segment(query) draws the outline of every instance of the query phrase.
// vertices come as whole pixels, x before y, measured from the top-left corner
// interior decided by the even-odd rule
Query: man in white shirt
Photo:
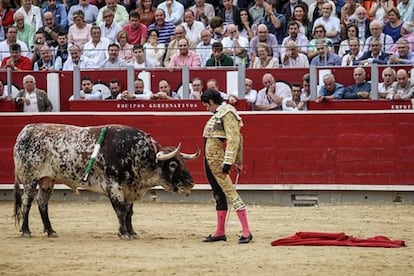
[[[16,26],[9,26],[6,31],[6,38],[4,41],[0,42],[0,60],[2,60],[5,58],[10,56],[10,52],[9,49],[10,45],[19,44],[21,48],[21,51],[22,55],[30,58],[31,57],[31,53],[28,48],[28,47],[23,41],[19,40],[17,40],[17,30]]]
[[[100,25],[101,32],[102,36],[103,37],[108,39],[113,43],[117,42],[116,39],[118,32],[122,30],[121,26],[119,24],[114,21],[114,14],[112,10],[108,9],[106,9],[103,13],[103,21]]]
[[[216,43],[216,40],[212,39],[211,33],[208,29],[204,29],[201,33],[201,42],[197,44],[196,49],[196,50],[200,57],[201,61],[201,67],[205,67],[207,61],[211,56],[213,52],[212,51],[212,46],[215,41]]]
[[[93,61],[83,55],[81,55],[81,50],[79,46],[77,45],[73,45],[69,47],[70,57],[64,62],[63,69],[61,70],[68,71],[72,71],[75,66],[77,66],[81,69],[90,69],[95,68],[95,65]]]
[[[35,30],[37,30],[43,26],[43,23],[40,8],[32,4],[32,0],[22,0],[22,6],[15,12],[17,13],[21,13],[23,14],[25,19],[25,23],[35,27]]]
[[[134,81],[134,93],[130,93],[129,91],[125,90],[122,93],[120,98],[124,100],[147,100],[151,99],[152,93],[153,95],[152,91],[146,90],[144,87],[144,81],[141,79],[139,78]]]
[[[195,20],[195,16],[193,11],[191,10],[186,10],[184,16],[184,21],[186,21],[181,24],[183,26],[186,31],[186,36],[189,40],[193,41],[194,44],[198,44],[201,41],[200,36],[201,31],[205,29],[205,27],[203,23]]]
[[[92,81],[90,77],[84,76],[81,81],[81,86],[82,90],[80,92],[80,100],[102,100],[102,93],[98,91],[93,90],[93,85]],[[74,100],[74,95],[73,95],[69,98],[69,102],[70,101]]]
[[[336,16],[332,16],[332,12],[333,8],[331,3],[325,3],[322,7],[322,17],[319,18],[315,20],[314,25],[315,26],[322,25],[325,27],[326,31],[326,37],[331,39],[332,40],[334,44],[339,43],[340,43],[340,31],[341,33],[340,21]]]
[[[172,23],[177,26],[178,25],[182,22],[182,20],[184,13],[184,6],[179,2],[175,0],[165,0],[165,1],[159,4],[157,8],[158,9],[162,9],[165,13],[165,21],[168,22]]]
[[[240,36],[237,27],[233,24],[229,24],[227,27],[228,36],[224,37],[221,41],[223,45],[223,52],[229,56],[233,58],[235,65],[246,64],[247,53],[249,46],[249,42],[247,38]]]
[[[307,55],[304,54],[299,52],[298,47],[295,41],[288,41],[286,45],[286,50],[282,55],[282,64],[283,68],[305,68],[309,67],[309,61]]]
[[[262,81],[265,88],[258,91],[257,98],[255,104],[255,110],[259,110],[263,111],[270,110],[281,110],[282,108],[283,99],[287,97],[291,97],[291,91],[287,85],[281,83],[277,83],[271,73],[267,73],[263,75]]]
[[[367,52],[370,50],[371,40],[374,38],[378,38],[382,45],[381,51],[384,52],[389,53],[391,48],[394,44],[392,37],[388,35],[383,33],[383,26],[379,21],[375,20],[372,20],[369,26],[372,36],[368,37],[365,42],[364,49],[363,47],[363,52]]]
[[[388,95],[392,95],[394,93],[396,84],[395,82],[396,76],[396,71],[390,67],[386,67],[382,72],[382,76],[383,82],[379,83],[378,84],[378,98],[383,99],[387,98],[392,99],[392,96],[388,97]]]
[[[117,0],[105,0],[106,6],[105,6],[100,9],[99,10],[98,15],[96,21],[96,25],[100,26],[100,25],[103,21],[103,12],[107,9],[111,9],[114,13],[114,21],[120,25],[122,28],[129,20],[129,16],[127,11],[125,7],[119,4],[117,4]]]
[[[110,41],[110,40],[101,36],[101,30],[99,26],[94,25],[91,29],[91,34],[92,40],[88,42],[84,45],[83,52],[84,56],[92,60],[97,67],[97,68],[102,67],[103,63],[108,57],[108,47],[111,42]]]

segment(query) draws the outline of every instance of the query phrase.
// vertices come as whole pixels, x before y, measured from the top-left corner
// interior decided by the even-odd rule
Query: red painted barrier
[[[240,177],[240,185],[266,184],[343,184],[356,185],[360,184],[371,185],[414,185],[414,138],[414,111],[407,111],[315,112],[287,113],[267,112],[259,113],[247,112],[242,114],[245,125],[243,129],[244,139],[245,172]],[[0,183],[9,184],[14,182],[13,170],[12,149],[17,135],[23,126],[28,123],[49,122],[79,125],[123,124],[138,127],[150,133],[163,145],[176,145],[182,141],[184,152],[193,152],[197,145],[202,148],[203,141],[201,136],[204,125],[210,114],[206,112],[155,113],[141,112],[117,112],[102,114],[69,112],[65,113],[28,115],[18,113],[0,113]],[[207,183],[203,171],[202,158],[189,163],[189,168],[198,184]]]

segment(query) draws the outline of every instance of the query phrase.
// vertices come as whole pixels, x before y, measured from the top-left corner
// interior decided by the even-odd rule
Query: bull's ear
[[[158,152],[156,155],[157,160],[160,161],[164,161],[170,159],[176,155],[179,151],[181,146],[181,143],[180,143],[175,150],[169,153],[165,153],[162,151]]]
[[[200,154],[200,149],[198,145],[197,144],[197,149],[195,153],[193,154],[188,154],[180,152],[180,154],[184,159],[188,160],[192,160],[197,158]]]
[[[177,162],[173,161],[172,160],[169,164],[169,169],[172,174],[178,167],[179,166]]]

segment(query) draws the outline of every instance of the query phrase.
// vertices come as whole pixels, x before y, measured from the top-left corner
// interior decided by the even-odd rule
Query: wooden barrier
[[[377,187],[383,185],[391,186],[408,185],[414,186],[414,138],[414,110],[390,110],[388,111],[320,111],[313,111],[292,113],[286,112],[241,112],[243,120],[245,170],[240,178],[240,185],[258,185],[270,189],[276,184],[290,185],[293,189],[298,184],[313,185],[339,184],[348,187],[363,185],[371,185]],[[203,147],[202,131],[205,123],[211,115],[207,112],[120,112],[100,113],[82,112],[66,112],[46,114],[0,113],[0,184],[9,184],[14,183],[12,152],[16,137],[23,126],[29,123],[47,122],[80,125],[124,124],[140,128],[149,133],[163,145],[176,145],[181,142],[184,152],[193,152],[197,146]],[[197,184],[206,184],[201,157],[195,161],[187,164]]]

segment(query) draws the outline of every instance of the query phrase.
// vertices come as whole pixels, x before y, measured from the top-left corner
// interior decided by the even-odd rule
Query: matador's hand
[[[224,164],[223,167],[222,172],[225,174],[229,174],[230,168],[231,170],[231,165],[229,164]]]

